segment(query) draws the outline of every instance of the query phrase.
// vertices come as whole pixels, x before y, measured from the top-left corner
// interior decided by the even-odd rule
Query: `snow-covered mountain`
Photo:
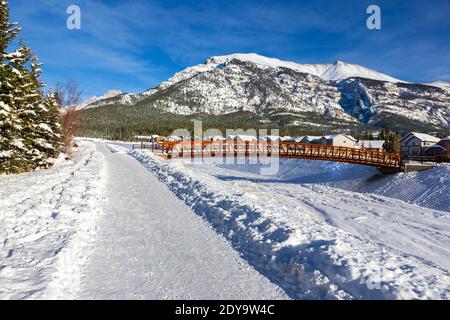
[[[124,93],[119,90],[110,90],[105,93],[105,95],[99,97],[95,96],[87,100],[82,104],[81,109],[86,109],[95,108],[103,106],[118,105],[131,105],[147,97],[156,91],[151,89],[142,93]]]
[[[373,125],[401,127],[409,126],[438,129],[447,127],[450,120],[450,93],[442,83],[423,85],[409,83],[361,66],[340,61],[330,64],[301,64],[270,58],[255,54],[234,54],[230,55],[212,57],[202,64],[187,68],[156,87],[139,94],[123,94],[96,101],[87,108],[109,105],[135,105],[143,108],[150,107],[166,112],[183,115],[198,114],[222,115],[240,111],[246,111],[267,117],[291,116],[289,125],[297,125],[302,122],[315,121],[315,116],[326,118],[332,122],[354,124],[360,122]]]
[[[438,81],[431,82],[426,84],[427,85],[437,87],[445,90],[450,92],[450,83],[445,81],[438,80]]]
[[[168,80],[162,83],[158,88],[164,89],[178,82],[204,72],[208,72],[216,68],[224,65],[234,60],[253,63],[262,68],[274,68],[272,69],[283,68],[290,69],[299,72],[314,75],[326,81],[338,81],[352,77],[358,77],[376,80],[394,82],[405,82],[381,73],[355,64],[351,64],[339,61],[329,64],[299,64],[294,62],[284,61],[278,59],[265,57],[254,53],[249,54],[235,54],[220,56],[216,56],[209,59],[203,64],[190,67],[176,74]]]
[[[404,82],[376,71],[354,64],[347,63],[342,61],[337,61],[330,64],[300,64],[293,62],[287,62],[272,58],[268,58],[257,54],[251,53],[253,54],[236,54],[214,57],[208,60],[208,63],[215,64],[219,64],[228,62],[234,59],[242,61],[252,62],[260,66],[265,66],[271,68],[286,68],[294,70],[301,73],[306,73],[314,75],[326,81],[338,81],[353,77],[358,77],[376,80],[394,82]]]
[[[94,96],[85,101],[81,106],[81,109],[86,108],[95,107],[100,105],[95,104],[100,101],[107,100],[111,98],[113,98],[123,94],[123,92],[119,90],[112,89],[112,90],[107,91],[104,95],[100,96]]]
[[[342,98],[340,104],[346,111],[354,115],[362,122],[370,124],[400,129],[417,129],[426,131],[448,129],[450,120],[450,92],[444,90],[433,86],[417,84],[383,82],[360,78],[349,78],[338,83],[338,88],[342,94]]]

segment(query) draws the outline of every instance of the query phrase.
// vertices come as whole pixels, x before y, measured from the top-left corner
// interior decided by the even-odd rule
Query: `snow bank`
[[[382,177],[375,177],[375,179],[368,181],[365,186],[361,186],[362,192],[368,192],[395,198],[422,206],[438,210],[450,212],[450,165],[441,165],[437,167],[426,171],[407,173],[402,173],[394,176]]]
[[[374,167],[333,162],[290,159],[280,159],[280,169],[276,176],[270,177],[258,176],[257,179],[261,180],[299,184],[318,184],[330,186],[354,192],[369,193],[380,195],[438,210],[450,212],[450,165],[443,164],[435,168],[421,172],[403,173],[392,175],[385,175],[381,173]],[[258,168],[254,166],[242,165],[235,165],[227,166],[220,167],[247,173],[258,174]]]
[[[378,231],[368,237],[361,235],[372,225],[362,224],[358,228],[358,221],[364,222],[364,213],[369,209],[375,216],[394,215],[396,210],[391,203],[383,204],[384,198],[363,197],[359,199],[351,192],[337,196],[326,206],[328,193],[334,191],[329,188],[315,190],[307,188],[291,190],[292,184],[283,183],[284,187],[277,186],[266,177],[264,185],[256,181],[260,176],[240,176],[225,168],[218,175],[216,166],[198,166],[172,160],[168,162],[136,150],[129,152],[151,171],[200,216],[209,222],[216,231],[228,239],[237,251],[257,270],[284,289],[294,299],[425,299],[430,298],[449,299],[450,275],[447,267],[448,257],[445,246],[437,256],[416,256],[415,252],[423,253],[424,243],[418,248],[409,245],[406,251],[400,249],[411,234],[410,228],[396,228],[402,224],[391,222],[392,232],[407,231],[403,237],[390,238],[383,235],[381,219],[375,221],[379,224],[372,226]],[[441,224],[443,233],[436,241],[435,247],[450,243],[450,220],[438,212],[426,212],[422,222],[431,219],[434,224]],[[353,207],[358,216],[347,216],[354,224],[334,222],[333,218],[339,217],[339,212],[346,212],[346,207]],[[431,222],[426,225],[430,231],[422,233],[429,237],[434,230]],[[411,209],[412,205],[404,204],[403,211]],[[279,181],[281,177],[275,177],[273,181]],[[411,228],[420,226],[420,221]],[[303,197],[302,192],[310,192]],[[333,212],[333,206],[338,206]],[[342,224],[349,228],[342,228]]]
[[[62,298],[68,299],[75,298],[80,284],[81,271],[95,240],[95,231],[96,219],[100,213],[99,202],[102,198],[102,188],[100,182],[102,178],[103,156],[95,150],[95,146],[88,142],[82,142],[79,150],[72,161],[65,161],[48,170],[20,175],[0,177],[0,299],[32,299],[47,298],[51,299]]]

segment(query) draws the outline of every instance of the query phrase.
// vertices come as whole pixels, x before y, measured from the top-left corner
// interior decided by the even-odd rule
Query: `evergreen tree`
[[[378,140],[385,140],[387,142],[389,140],[390,130],[387,128],[383,128],[380,133],[378,138],[380,139]]]
[[[399,132],[395,132],[393,135],[393,152],[401,153],[401,145],[400,143],[401,135]]]
[[[61,136],[60,113],[60,108],[59,99],[56,93],[50,92],[46,97],[43,104],[39,106],[41,111],[43,111],[43,121],[39,125],[40,133],[40,137],[45,143],[37,147],[41,147],[41,151],[45,154],[47,158],[53,158],[57,157],[61,150]]]
[[[0,0],[0,136],[0,172],[13,173],[33,170],[37,168],[48,167],[50,163],[49,159],[57,156],[59,152],[59,116],[58,105],[53,95],[44,99],[42,89],[43,85],[39,80],[41,73],[41,66],[36,56],[32,56],[30,48],[21,40],[17,49],[9,53],[7,51],[20,31],[16,24],[9,23],[8,5],[6,1]]]
[[[21,129],[14,102],[13,94],[14,86],[14,75],[13,70],[8,63],[7,59],[11,59],[13,56],[6,51],[8,47],[15,38],[20,30],[15,24],[9,23],[9,11],[6,1],[0,0],[0,172],[11,172],[18,171],[14,160],[18,157],[18,150],[22,145],[18,135]]]
[[[41,73],[41,66],[36,55],[34,55],[31,65],[30,82],[29,90],[27,94],[29,105],[33,110],[35,124],[33,128],[33,161],[40,167],[49,167],[48,159],[57,157],[60,151],[60,127],[59,120],[60,116],[59,109],[59,101],[55,93],[51,92],[45,97],[43,97],[41,89],[43,85],[39,80]]]
[[[15,109],[20,130],[17,134],[15,141],[16,152],[13,160],[14,166],[19,172],[34,169],[39,165],[35,162],[36,154],[36,150],[34,150],[33,145],[35,138],[35,127],[36,117],[35,106],[40,100],[39,96],[35,91],[34,83],[32,81],[27,65],[30,61],[31,57],[31,50],[20,39],[20,45],[18,49],[10,54],[6,56],[13,74],[12,81],[12,102]]]

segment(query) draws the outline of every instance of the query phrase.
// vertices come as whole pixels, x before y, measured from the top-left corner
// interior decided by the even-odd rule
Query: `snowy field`
[[[0,299],[23,299],[64,297],[71,298],[71,293],[66,294],[64,290],[74,291],[80,286],[82,267],[87,259],[94,242],[96,233],[96,221],[101,212],[99,208],[103,197],[102,182],[104,160],[102,154],[96,152],[94,144],[82,144],[72,161],[61,162],[49,170],[20,175],[0,177]]]
[[[196,212],[212,224],[216,231],[224,235],[256,269],[283,288],[292,298],[321,299],[347,298],[367,299],[376,298],[399,299],[433,298],[448,299],[450,294],[450,249],[449,168],[443,166],[426,172],[380,177],[374,169],[359,166],[321,162],[290,160],[282,160],[279,173],[273,178],[256,174],[258,167],[254,165],[223,165],[191,164],[187,161],[175,160],[171,162],[134,150],[133,155],[153,172]],[[389,198],[378,194],[389,194]]]
[[[0,299],[67,298],[112,299],[196,299],[200,298],[233,299],[286,299],[450,299],[450,168],[445,165],[423,172],[383,176],[371,167],[315,161],[281,160],[280,169],[275,176],[260,175],[258,165],[233,165],[193,164],[188,161],[165,160],[146,151],[130,150],[130,145],[95,140],[83,142],[72,161],[59,163],[50,170],[21,175],[0,177]]]

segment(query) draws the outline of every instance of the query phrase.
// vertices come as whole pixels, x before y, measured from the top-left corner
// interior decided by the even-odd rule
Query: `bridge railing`
[[[399,168],[401,165],[401,156],[397,153],[391,153],[369,149],[344,147],[316,144],[309,144],[290,142],[271,143],[267,142],[225,141],[189,141],[185,142],[164,142],[163,147],[163,153],[169,158],[190,158],[217,157],[272,157],[289,158],[323,160],[362,164],[383,167]]]

